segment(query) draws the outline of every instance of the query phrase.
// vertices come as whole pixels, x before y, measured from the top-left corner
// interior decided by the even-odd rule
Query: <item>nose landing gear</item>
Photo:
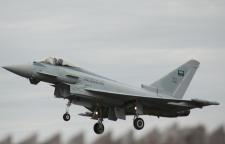
[[[70,115],[67,111],[63,116],[64,121],[69,121],[70,119]]]
[[[70,119],[69,108],[71,104],[71,101],[69,100],[66,107],[66,112],[63,116],[63,120],[65,121],[69,121]]]

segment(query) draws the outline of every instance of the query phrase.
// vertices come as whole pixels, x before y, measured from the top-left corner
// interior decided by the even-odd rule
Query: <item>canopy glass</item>
[[[64,66],[72,67],[75,66],[71,64],[60,58],[57,59],[57,58],[50,57],[48,58],[43,61],[40,62],[53,65]]]

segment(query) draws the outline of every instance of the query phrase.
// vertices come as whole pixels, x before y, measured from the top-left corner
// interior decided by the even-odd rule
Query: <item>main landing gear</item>
[[[94,112],[94,117],[97,117],[98,118],[98,122],[94,124],[94,127],[93,128],[95,133],[98,134],[102,134],[104,131],[103,118],[102,113],[102,109],[97,110],[99,111]]]
[[[144,120],[142,119],[143,118],[135,117],[133,121],[134,128],[138,130],[140,130],[144,128]]]
[[[93,128],[95,133],[98,134],[102,134],[104,131],[104,126],[101,120],[100,120],[96,123],[95,124]]]
[[[71,104],[71,103],[70,99],[67,104],[66,111],[66,112],[63,116],[63,120],[65,121],[69,121],[70,119],[69,108]]]
[[[94,124],[93,129],[96,134],[102,134],[104,131],[103,119],[103,115],[102,108],[99,108],[94,112],[93,117],[96,119],[98,119],[98,122]],[[140,130],[144,128],[144,121],[143,119],[139,117],[139,113],[137,112],[137,108],[135,107],[136,114],[134,115],[133,124],[134,128],[138,130]],[[64,121],[69,121],[71,117],[69,113],[69,108],[71,104],[71,103],[70,99],[67,104],[66,111],[66,112],[63,116]]]
[[[135,105],[135,109],[134,107],[135,111],[136,114],[134,115],[133,124],[135,129],[140,130],[144,128],[144,120],[143,119],[138,117],[139,116],[138,109]]]

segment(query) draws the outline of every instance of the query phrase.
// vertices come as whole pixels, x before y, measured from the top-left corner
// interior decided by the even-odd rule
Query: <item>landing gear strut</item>
[[[71,104],[71,103],[70,99],[67,104],[66,111],[66,112],[63,116],[64,121],[69,121],[70,119],[69,108]]]

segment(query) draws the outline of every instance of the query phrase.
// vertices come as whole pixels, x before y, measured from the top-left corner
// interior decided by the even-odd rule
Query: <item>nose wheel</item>
[[[71,104],[71,101],[69,100],[66,107],[66,112],[63,116],[63,120],[65,121],[69,121],[71,116],[70,116],[69,112],[69,108]]]
[[[139,117],[135,118],[133,121],[133,124],[135,129],[140,130],[144,128],[144,120],[141,118],[137,118]]]
[[[63,116],[64,121],[69,121],[70,119],[70,115],[67,111]]]

